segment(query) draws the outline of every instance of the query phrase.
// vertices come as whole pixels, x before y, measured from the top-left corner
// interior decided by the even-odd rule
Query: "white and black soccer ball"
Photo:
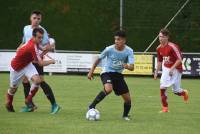
[[[97,109],[91,108],[93,109],[89,109],[86,114],[86,119],[90,121],[95,121],[100,120],[100,113]]]

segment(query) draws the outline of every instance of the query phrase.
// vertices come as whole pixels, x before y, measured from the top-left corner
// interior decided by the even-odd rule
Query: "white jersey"
[[[32,37],[32,35],[33,29],[31,25],[28,25],[24,27],[23,32],[23,36],[22,43],[24,44],[28,42]],[[41,45],[44,46],[49,43],[49,39],[47,31],[41,26],[40,25],[38,26],[44,30],[44,33],[42,43]]]

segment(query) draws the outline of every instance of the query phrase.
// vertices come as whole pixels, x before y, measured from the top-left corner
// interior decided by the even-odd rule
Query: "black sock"
[[[29,94],[30,89],[31,87],[30,82],[26,83],[23,82],[24,91],[24,95],[26,99]]]
[[[56,103],[54,95],[52,90],[50,86],[44,81],[43,82],[42,81],[40,85],[43,90],[43,91],[50,102],[52,106],[53,105]]]
[[[105,98],[106,94],[107,95],[105,91],[101,91],[96,97],[93,101],[91,105],[89,106],[90,110],[91,108],[95,108],[96,105]]]
[[[127,117],[131,108],[131,102],[129,101],[130,102],[125,102],[124,104],[124,108],[123,117]]]

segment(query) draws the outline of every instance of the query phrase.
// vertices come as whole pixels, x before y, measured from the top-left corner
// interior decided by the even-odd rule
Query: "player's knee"
[[[106,95],[110,94],[112,92],[112,88],[104,88],[104,93],[105,91]]]
[[[39,85],[40,85],[41,81],[40,77],[38,76],[34,76],[33,79],[32,79],[34,84]]]
[[[104,87],[104,91],[108,94],[110,94],[111,93],[113,89],[112,84],[105,84]]]
[[[24,77],[23,82],[24,83],[29,83],[29,81],[27,77]]]
[[[131,104],[131,98],[127,98],[126,100],[125,98],[125,103],[132,105]]]
[[[17,90],[17,86],[14,85],[13,87],[10,87],[9,91],[8,89],[9,93],[14,94],[15,94]]]
[[[43,76],[41,74],[40,76],[41,82],[44,82],[45,81]]]

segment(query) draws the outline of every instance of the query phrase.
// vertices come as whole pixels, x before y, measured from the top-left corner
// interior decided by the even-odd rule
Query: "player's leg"
[[[60,106],[57,104],[55,99],[54,94],[51,88],[48,84],[48,82],[47,84],[44,80],[44,76],[42,75],[40,75],[41,81],[40,87],[44,90],[43,91],[45,94],[48,100],[50,101],[51,105],[51,114],[55,114],[60,110]]]
[[[101,75],[101,79],[104,86],[104,90],[100,91],[96,97],[91,104],[90,103],[89,109],[95,108],[97,104],[101,102],[108,94],[112,92],[113,88],[112,83],[112,81],[109,75],[109,73],[105,73]]]
[[[174,75],[177,75],[175,77],[175,81],[172,88],[173,93],[179,96],[182,96],[184,101],[187,102],[188,102],[189,97],[188,92],[185,88],[185,90],[181,88],[181,73],[178,72]]]
[[[124,100],[124,104],[123,105],[124,109],[122,117],[126,120],[130,120],[128,116],[129,113],[131,108],[131,99],[128,87],[124,79],[124,76],[122,74],[118,73],[113,73],[112,75],[113,89],[116,95],[118,96],[122,96],[123,100]]]
[[[25,76],[27,77],[30,82],[31,79],[32,83],[29,94],[26,98],[25,102],[27,106],[28,109],[26,109],[26,106],[23,110],[22,108],[22,112],[29,112],[34,110],[34,106],[32,104],[32,99],[35,95],[37,92],[39,88],[39,86],[41,82],[40,78],[37,71],[33,65],[32,64],[31,62],[29,65],[28,65],[24,68],[25,72]]]
[[[44,79],[44,74],[43,67],[40,66],[36,63],[32,64],[34,65],[40,76],[41,81],[40,86],[43,90],[44,93],[51,104],[51,113],[53,114],[57,113],[60,109],[60,107],[61,106],[57,105],[53,91],[49,85]]]
[[[28,96],[31,88],[31,86],[30,82],[26,76],[25,75],[22,82],[24,89],[25,101]],[[34,109],[35,111],[37,108],[37,106],[32,102],[30,102]]]
[[[28,96],[30,89],[31,86],[29,81],[27,77],[24,77],[22,82],[24,89],[24,94],[25,98]]]
[[[131,99],[129,91],[128,93],[126,93],[121,95],[124,101],[124,105],[123,118],[126,120],[130,120],[128,117],[129,111],[130,113],[131,105]]]
[[[14,95],[17,90],[18,86],[19,83],[24,74],[24,70],[22,70],[18,72],[14,71],[11,67],[10,72],[10,88],[9,88],[7,93],[6,94],[6,108],[8,112],[15,112],[14,108],[13,107],[13,103],[12,105],[13,101]]]
[[[169,69],[165,67],[163,67],[163,69],[160,81],[160,95],[162,107],[162,110],[159,112],[168,112],[168,105],[167,98],[168,100],[167,92],[167,88],[171,86],[173,82],[170,75],[169,74]]]
[[[28,107],[33,108],[34,106],[32,104],[32,100],[33,98],[36,94],[39,88],[39,86],[41,82],[40,78],[38,74],[34,74],[34,76],[33,74],[31,78],[32,82],[32,83],[29,94],[26,99],[25,102]]]
[[[165,87],[161,87],[160,90],[160,95],[162,107],[162,111],[160,112],[168,112],[168,108],[167,95],[167,88]]]
[[[45,79],[44,81],[44,76],[42,75],[40,75],[41,81],[40,87],[44,90],[43,91],[48,99],[52,106],[56,104],[56,102],[54,94],[51,88],[48,83],[46,83]]]

